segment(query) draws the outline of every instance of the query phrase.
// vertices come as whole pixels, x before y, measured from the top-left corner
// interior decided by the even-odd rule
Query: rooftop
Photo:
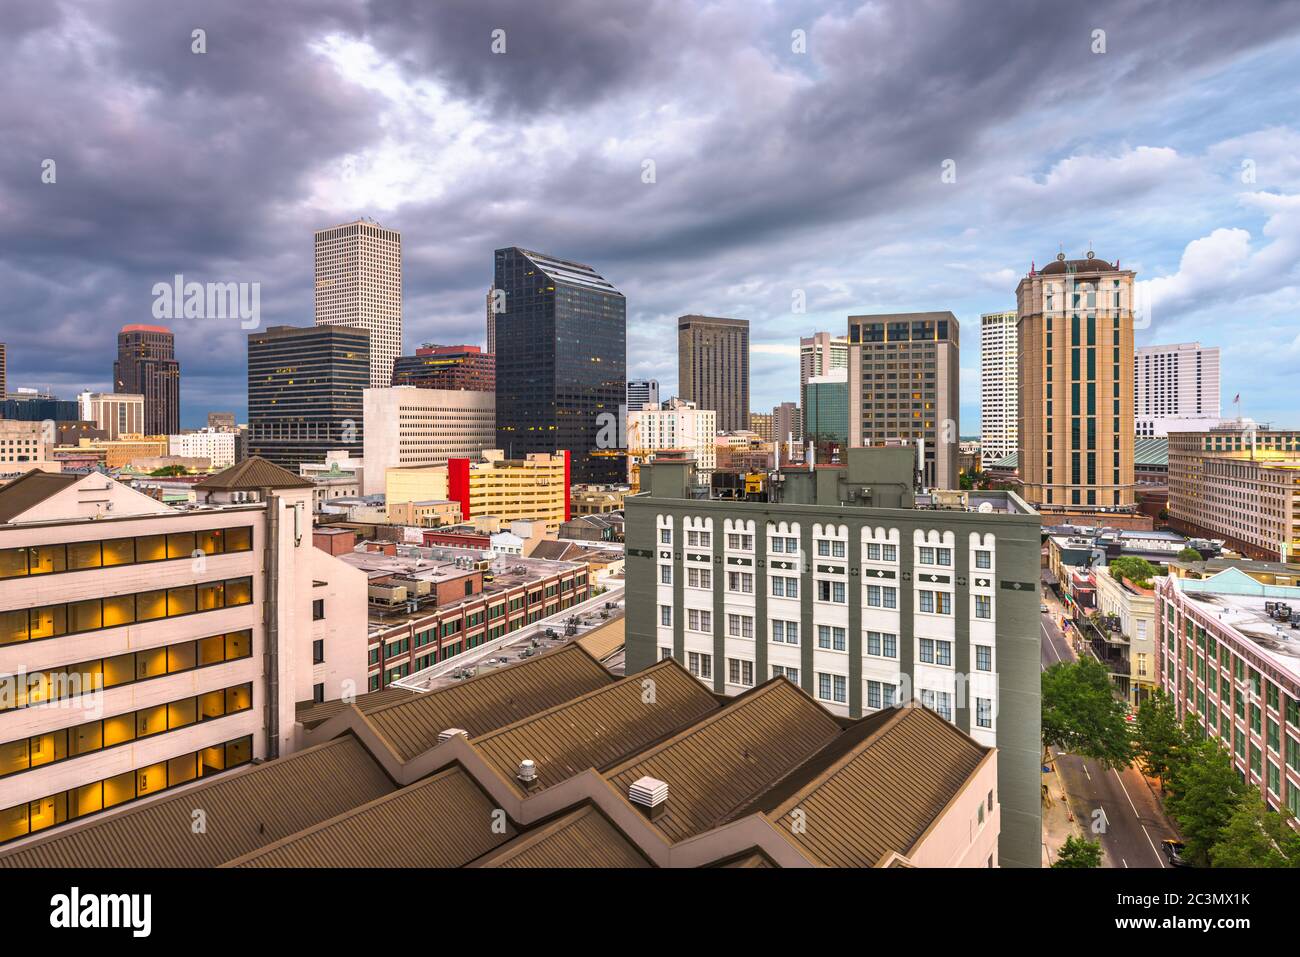
[[[309,488],[313,486],[312,482],[258,456],[252,456],[247,459],[208,477],[195,485],[196,490],[215,491],[232,491],[255,490],[270,488]]]
[[[1296,679],[1300,681],[1300,587],[1261,584],[1238,568],[1230,568],[1204,579],[1168,578],[1168,584],[1183,594],[1210,617],[1230,629],[1255,646],[1261,654]],[[1291,606],[1292,614],[1289,620],[1279,621],[1270,615],[1265,603],[1280,603]]]

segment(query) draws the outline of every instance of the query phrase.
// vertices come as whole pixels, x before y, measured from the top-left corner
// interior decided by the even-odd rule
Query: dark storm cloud
[[[693,310],[724,285],[813,265],[804,256],[841,230],[928,208],[938,230],[956,228],[989,183],[973,173],[1000,165],[997,135],[1020,117],[1048,107],[1094,116],[1109,106],[1138,116],[1146,103],[1207,68],[1296,32],[1297,4],[937,2],[817,5],[627,0],[416,2],[177,3],[121,0],[96,4],[1,2],[4,87],[0,113],[0,338],[10,343],[12,383],[107,387],[116,328],[129,321],[149,321],[150,287],[178,272],[199,280],[262,282],[264,324],[311,322],[311,229],[373,211],[333,206],[326,197],[345,156],[362,154],[384,138],[385,95],[349,82],[313,48],[332,35],[368,42],[410,82],[433,81],[490,127],[488,153],[527,156],[519,165],[462,169],[437,199],[407,200],[381,218],[404,233],[407,347],[423,339],[479,341],[492,247],[517,243],[587,260],[625,289],[638,323]],[[244,332],[236,325],[177,321],[187,425],[211,408],[244,408]],[[583,145],[530,152],[523,133],[534,123],[561,123]],[[591,150],[592,130],[646,145],[643,152]],[[1087,139],[1090,131],[1065,126],[1061,142],[1040,145],[1049,158]],[[957,160],[958,184],[940,187],[940,162]],[[807,30],[808,55],[789,50],[793,28]],[[57,185],[39,182],[44,158],[58,161]],[[661,116],[703,121],[685,137]],[[507,54],[491,54],[491,30],[506,29]],[[189,52],[194,28],[207,30],[207,54]],[[1093,29],[1107,30],[1107,55],[1090,52]],[[639,181],[644,157],[658,165],[655,185]]]

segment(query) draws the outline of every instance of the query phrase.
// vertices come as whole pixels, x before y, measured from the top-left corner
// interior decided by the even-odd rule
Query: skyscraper
[[[817,376],[823,376],[835,369],[847,369],[848,365],[849,343],[847,338],[833,336],[828,332],[817,332],[813,336],[800,339],[800,403],[805,419],[805,433],[810,431],[806,422],[810,408],[806,389],[810,379]]]
[[[816,443],[820,446],[837,446],[846,444],[848,439],[848,368],[839,368],[811,377],[804,385],[805,406],[804,410],[805,436],[807,441]]]
[[[345,450],[358,457],[363,453],[363,395],[371,370],[366,329],[332,325],[309,327],[274,326],[248,337],[248,365],[249,453],[296,472],[301,463],[322,463],[328,450]]]
[[[495,358],[475,345],[440,345],[426,343],[412,356],[401,356],[395,361],[392,382],[393,386],[411,385],[419,388],[495,392]]]
[[[1134,410],[1136,434],[1141,437],[1164,437],[1175,420],[1201,420],[1197,428],[1209,428],[1221,417],[1220,368],[1220,351],[1219,347],[1203,348],[1199,342],[1165,345],[1153,345],[1134,349]]]
[[[658,405],[660,401],[659,384],[657,380],[630,380],[627,384],[626,399],[628,411],[641,411],[646,404]]]
[[[118,393],[137,394],[144,396],[144,433],[150,435],[167,435],[180,432],[179,365],[175,357],[174,336],[170,329],[155,325],[132,324],[123,327],[118,336],[118,357],[114,364],[114,391]]]
[[[749,320],[686,315],[678,320],[678,390],[682,399],[694,402],[699,409],[716,411],[719,431],[747,430],[750,407],[749,358]]]
[[[386,388],[392,384],[393,365],[402,348],[402,278],[400,233],[383,227],[371,220],[359,220],[315,231],[315,322],[317,326],[341,325],[365,329],[369,334],[369,387]]]
[[[1017,314],[1013,311],[983,314],[981,318],[981,433],[980,452],[982,465],[986,466],[1018,450],[1018,371]]]
[[[957,488],[959,445],[959,323],[951,311],[850,316],[849,446],[878,446],[899,442],[925,448],[921,480],[926,487]]]
[[[494,289],[504,296],[503,308],[495,315],[496,345],[496,444],[510,457],[560,450],[570,451],[573,481],[584,484],[610,484],[625,480],[625,458],[616,447],[620,408],[626,402],[626,303],[623,294],[589,266],[514,247],[495,250]]]
[[[486,353],[495,355],[495,321],[494,298],[494,289],[489,288],[486,297]]]
[[[1133,328],[1133,272],[1096,258],[1090,250],[1084,259],[1066,261],[1064,252],[1039,272],[1032,268],[1017,286],[1019,389],[1018,417],[1019,473],[1026,500],[1045,510],[1130,507],[1134,505]]]
[[[7,348],[4,343],[0,343],[0,401],[5,398],[7,391]]]

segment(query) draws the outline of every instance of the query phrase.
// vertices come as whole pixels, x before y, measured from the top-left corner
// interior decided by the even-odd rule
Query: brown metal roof
[[[0,856],[0,867],[213,867],[392,792],[396,787],[354,737],[346,737],[200,785],[152,803],[132,807],[69,831],[61,831]],[[194,810],[204,810],[206,833],[194,833]]]
[[[195,484],[194,489],[211,491],[254,490],[266,488],[305,488],[314,486],[312,482],[258,456],[253,456],[212,475]]]
[[[297,702],[295,706],[297,721],[310,729],[347,708],[349,703],[337,699],[318,703],[309,701]],[[357,696],[353,703],[365,714],[396,702],[409,700],[416,692],[401,687],[392,686]]]
[[[736,699],[729,706],[610,772],[606,778],[625,795],[633,782],[646,774],[669,785],[667,809],[654,823],[669,841],[677,842],[723,823],[732,814],[828,744],[842,731],[838,721],[785,678],[777,678]]]
[[[755,869],[775,868],[776,866],[767,855],[760,851],[756,850],[749,853],[715,865],[722,868]]]
[[[577,643],[587,650],[596,659],[602,661],[623,647],[625,643],[625,627],[626,621],[623,616],[604,625],[598,627],[577,639]]]
[[[518,833],[512,823],[501,813],[498,826],[494,827],[495,804],[459,766],[455,766],[233,862],[232,867],[320,867],[419,868],[460,867],[511,839]]]
[[[520,795],[526,793],[515,776],[521,759],[535,760],[541,787],[553,786],[585,770],[605,768],[690,725],[719,709],[718,701],[704,686],[671,658],[637,674],[470,741],[480,753]]]
[[[485,867],[518,868],[646,868],[652,865],[631,842],[593,805],[588,804],[520,837],[484,861]]]
[[[33,469],[0,487],[0,523],[6,523],[71,485],[84,476],[68,473],[52,473],[37,469]]]
[[[873,867],[892,851],[906,856],[933,821],[964,785],[989,751],[929,709],[911,706],[894,708],[861,743],[767,815],[813,858],[830,867]],[[788,812],[796,806],[802,810],[800,833],[794,833],[794,817]]]
[[[461,683],[380,708],[364,716],[393,746],[404,762],[436,746],[440,732],[452,728],[464,729],[470,737],[479,736],[612,683],[616,679],[576,643],[521,663],[482,674]]]

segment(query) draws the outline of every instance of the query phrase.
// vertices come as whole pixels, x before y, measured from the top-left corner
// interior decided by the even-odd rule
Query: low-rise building
[[[387,504],[387,519],[391,524],[424,528],[458,524],[462,516],[461,503],[445,499],[426,501],[401,501]]]
[[[1097,619],[1091,625],[1090,634],[1097,656],[1110,670],[1118,693],[1131,707],[1138,707],[1157,687],[1154,646],[1155,624],[1154,581],[1149,587],[1127,579],[1113,577],[1107,565],[1099,565],[1093,571],[1096,594]]]
[[[508,459],[501,450],[486,449],[480,458],[451,458],[445,465],[389,469],[386,478],[385,499],[391,510],[400,503],[418,501],[453,501],[459,504],[458,521],[480,516],[494,516],[504,522],[520,519],[542,521],[553,532],[569,517],[569,452],[561,451],[551,454],[530,454],[521,459]]]
[[[208,459],[212,469],[224,469],[234,464],[237,460],[237,432],[212,429],[204,429],[168,436],[169,450],[171,456]]]
[[[200,482],[196,506],[176,510],[97,472],[82,476],[33,472],[0,488],[0,734],[0,842],[16,841],[239,766],[289,753],[297,747],[296,702],[346,696],[359,690],[366,674],[365,575],[313,547],[306,482],[262,460],[254,459]]]
[[[579,485],[573,487],[570,493],[570,514],[574,516],[601,514],[622,511],[624,500],[629,491],[628,487]]]
[[[387,472],[391,469],[415,466],[442,466],[452,458],[478,458],[484,450],[496,445],[495,412],[495,394],[491,392],[418,388],[410,385],[383,389],[366,389],[364,395],[364,453],[365,469],[362,489],[366,495],[385,493]],[[448,497],[444,494],[421,494],[418,499]]]

